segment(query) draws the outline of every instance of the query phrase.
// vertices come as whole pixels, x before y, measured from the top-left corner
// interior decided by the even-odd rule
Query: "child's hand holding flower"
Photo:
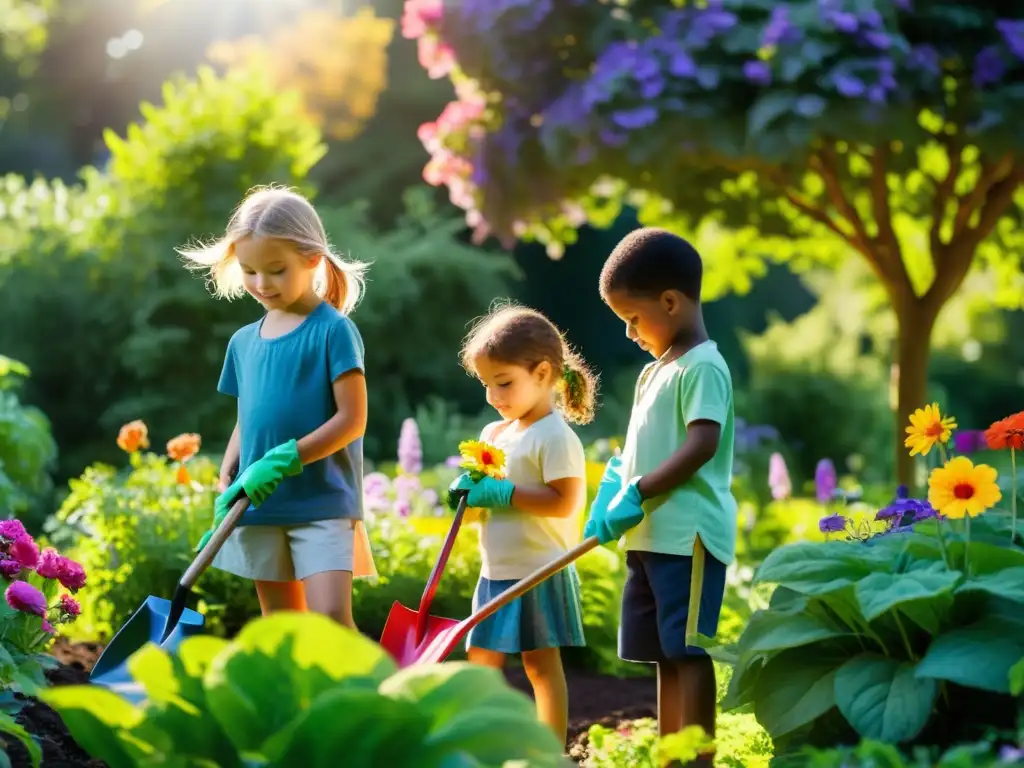
[[[448,502],[450,507],[454,509],[463,493],[467,495],[467,507],[502,508],[511,506],[511,500],[515,487],[513,483],[505,477],[505,456],[502,450],[481,441],[463,441],[459,446],[462,461],[460,466],[467,471],[458,477],[449,487]]]

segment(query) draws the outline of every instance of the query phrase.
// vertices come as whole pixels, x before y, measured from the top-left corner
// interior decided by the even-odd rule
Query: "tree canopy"
[[[479,236],[540,238],[556,257],[581,224],[608,225],[626,204],[637,207],[641,221],[693,236],[708,265],[706,297],[745,290],[771,260],[797,267],[837,265],[850,253],[862,255],[885,288],[899,321],[900,405],[904,414],[925,396],[928,342],[935,319],[973,265],[1001,278],[993,299],[1013,308],[1022,303],[1019,214],[1024,165],[1018,151],[1024,131],[1014,116],[1024,101],[1024,23],[1007,3],[959,3],[940,0],[731,0],[596,3],[583,0],[492,0],[488,2],[407,0],[402,34],[419,39],[421,61],[434,76],[450,75],[460,97],[418,133],[432,156],[423,174],[430,183],[445,184]]]

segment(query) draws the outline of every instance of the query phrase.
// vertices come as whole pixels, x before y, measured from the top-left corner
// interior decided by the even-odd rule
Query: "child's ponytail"
[[[594,419],[599,381],[597,376],[580,356],[566,346],[563,350],[564,361],[560,381],[556,389],[558,400],[558,406],[567,421],[581,425],[590,423]]]

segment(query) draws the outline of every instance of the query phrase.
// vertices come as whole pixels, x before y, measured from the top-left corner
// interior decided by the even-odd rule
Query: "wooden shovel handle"
[[[222,522],[213,533],[211,539],[197,555],[180,580],[179,584],[186,589],[191,589],[202,574],[209,566],[226,541],[249,506],[250,502],[249,498],[243,493],[235,502]]]

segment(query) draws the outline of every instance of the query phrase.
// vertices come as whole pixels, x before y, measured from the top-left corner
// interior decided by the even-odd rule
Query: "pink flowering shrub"
[[[73,596],[86,585],[86,573],[81,564],[62,555],[50,546],[42,550],[18,519],[0,520],[0,572],[5,600],[0,606],[0,643],[14,663],[0,666],[0,686],[31,695],[46,683],[42,673],[49,660],[44,654],[58,632],[58,627],[74,622],[81,613],[80,602]]]

